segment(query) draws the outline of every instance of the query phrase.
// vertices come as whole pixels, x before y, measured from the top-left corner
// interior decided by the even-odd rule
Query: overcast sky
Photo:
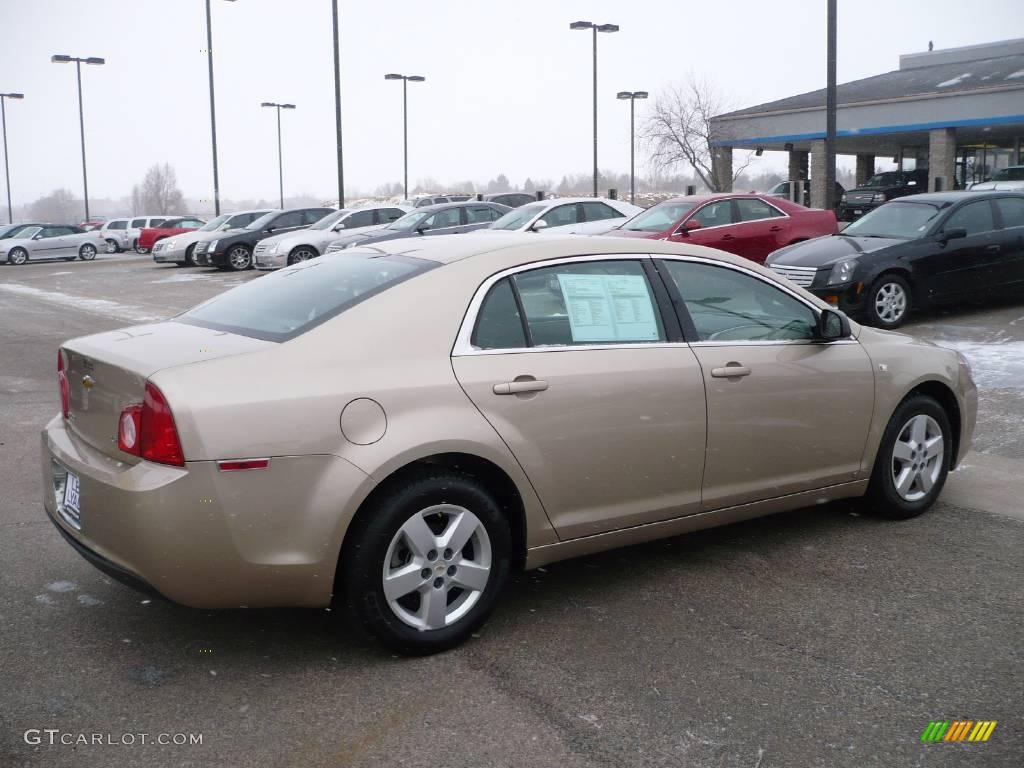
[[[367,191],[382,183],[401,180],[401,83],[382,80],[386,71],[425,75],[427,82],[409,85],[410,185],[420,178],[484,181],[504,172],[515,185],[526,177],[559,179],[566,173],[588,173],[591,166],[591,34],[568,30],[569,22],[580,19],[621,25],[620,33],[599,36],[600,167],[628,170],[628,103],[614,100],[618,90],[659,90],[693,71],[716,83],[738,109],[825,86],[825,0],[718,0],[712,3],[677,0],[513,0],[509,2],[393,0],[341,0],[343,120],[347,185]],[[8,103],[7,120],[13,198],[17,206],[63,186],[82,195],[74,66],[49,63],[52,53],[106,57],[105,67],[82,67],[91,197],[123,197],[153,162],[170,162],[187,197],[202,198],[212,194],[204,0],[0,0],[0,91],[24,91],[26,100]],[[212,0],[221,191],[228,198],[276,197],[277,167],[274,110],[259,108],[262,101],[294,102],[298,110],[283,114],[286,195],[308,193],[331,198],[336,187],[330,0]],[[930,39],[938,49],[1024,36],[1022,0],[840,0],[838,77],[841,83],[898,68],[898,54],[925,50]]]

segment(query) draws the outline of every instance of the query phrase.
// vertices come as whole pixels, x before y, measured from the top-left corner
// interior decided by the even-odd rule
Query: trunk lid
[[[138,461],[117,449],[117,431],[120,414],[127,405],[143,402],[146,380],[160,370],[261,350],[275,345],[271,342],[175,322],[166,322],[134,327],[73,339],[63,345],[70,396],[69,426],[74,433],[105,454],[128,461]]]

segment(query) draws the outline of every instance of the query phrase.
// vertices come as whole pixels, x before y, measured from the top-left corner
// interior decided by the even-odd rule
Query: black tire
[[[319,255],[318,251],[311,246],[306,246],[302,245],[293,249],[289,255],[287,261],[288,266],[296,263],[318,257]]]
[[[112,239],[107,239],[108,250],[107,252],[111,254],[115,254],[121,252],[121,249],[116,240]]]
[[[912,310],[912,290],[906,279],[894,273],[887,273],[874,280],[866,295],[866,320],[868,325],[888,330],[900,327],[906,320]],[[901,311],[898,306],[899,296],[902,296],[903,305]]]
[[[942,491],[952,461],[953,433],[948,414],[936,400],[926,395],[913,395],[902,402],[893,414],[881,439],[865,500],[869,513],[889,519],[906,519],[918,516],[928,510]],[[895,477],[898,459],[894,458],[894,449],[897,441],[913,419],[920,416],[928,417],[937,425],[943,439],[941,455],[938,459],[937,474],[929,489],[921,498],[908,500],[897,490]],[[905,468],[907,463],[899,463],[899,469]]]
[[[149,253],[149,249],[141,247],[138,240],[134,240],[133,249],[136,253],[145,255]]]
[[[252,253],[251,249],[247,246],[243,244],[237,244],[230,247],[226,256],[226,265],[224,268],[234,271],[242,271],[252,268],[253,264]],[[241,255],[244,252],[245,258],[243,267]],[[235,261],[232,260],[233,254],[236,254]]]
[[[192,267],[197,266],[195,260],[194,252],[195,244],[192,244],[186,248],[183,266]]]
[[[485,622],[508,578],[510,567],[511,536],[508,521],[490,493],[476,479],[442,468],[404,476],[381,491],[355,522],[347,537],[339,573],[344,580],[338,584],[338,592],[344,595],[364,627],[390,649],[405,655],[425,655],[447,650],[463,642]],[[383,573],[388,552],[401,527],[423,510],[439,504],[455,505],[473,513],[486,531],[490,549],[490,571],[485,585],[470,608],[451,624],[438,629],[415,628],[401,619],[384,594]],[[459,587],[444,585],[446,605],[454,606],[460,595]],[[423,584],[429,592],[434,576],[430,575]],[[440,564],[448,552],[434,554]]]
[[[95,246],[86,242],[80,248],[78,254],[78,258],[84,261],[91,261],[95,259],[97,254],[97,250]]]
[[[8,262],[13,265],[22,265],[29,260],[28,252],[23,248],[18,247],[11,250],[8,254]]]

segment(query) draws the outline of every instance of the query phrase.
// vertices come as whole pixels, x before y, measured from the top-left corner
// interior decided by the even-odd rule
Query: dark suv
[[[878,173],[870,177],[868,181],[842,195],[837,217],[844,221],[852,221],[892,199],[909,195],[926,192],[928,187],[928,171],[923,169],[911,171],[895,171]]]
[[[278,234],[308,227],[336,209],[323,207],[271,211],[253,221],[244,228],[225,231],[214,239],[197,243],[194,254],[197,264],[217,267],[218,269],[243,270],[250,268],[253,264],[253,251],[259,241],[274,234]]]

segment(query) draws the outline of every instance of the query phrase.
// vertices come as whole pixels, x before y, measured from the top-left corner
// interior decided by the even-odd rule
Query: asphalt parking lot
[[[931,512],[900,524],[863,516],[854,504],[828,505],[553,565],[516,578],[478,638],[453,652],[425,659],[397,659],[325,610],[205,612],[149,600],[102,576],[66,545],[42,511],[38,432],[58,409],[54,351],[66,338],[167,317],[258,274],[230,274],[156,266],[145,256],[100,256],[94,263],[40,263],[0,271],[0,766],[559,766],[681,766],[719,768],[915,766],[1020,766],[1024,755],[1022,632],[1024,616],[1024,303],[973,306],[915,319],[908,330],[965,352],[981,389],[975,448]],[[124,734],[202,734],[202,745],[106,744],[26,744],[28,729],[51,729],[121,741]],[[920,743],[930,720],[998,720],[986,744]]]

